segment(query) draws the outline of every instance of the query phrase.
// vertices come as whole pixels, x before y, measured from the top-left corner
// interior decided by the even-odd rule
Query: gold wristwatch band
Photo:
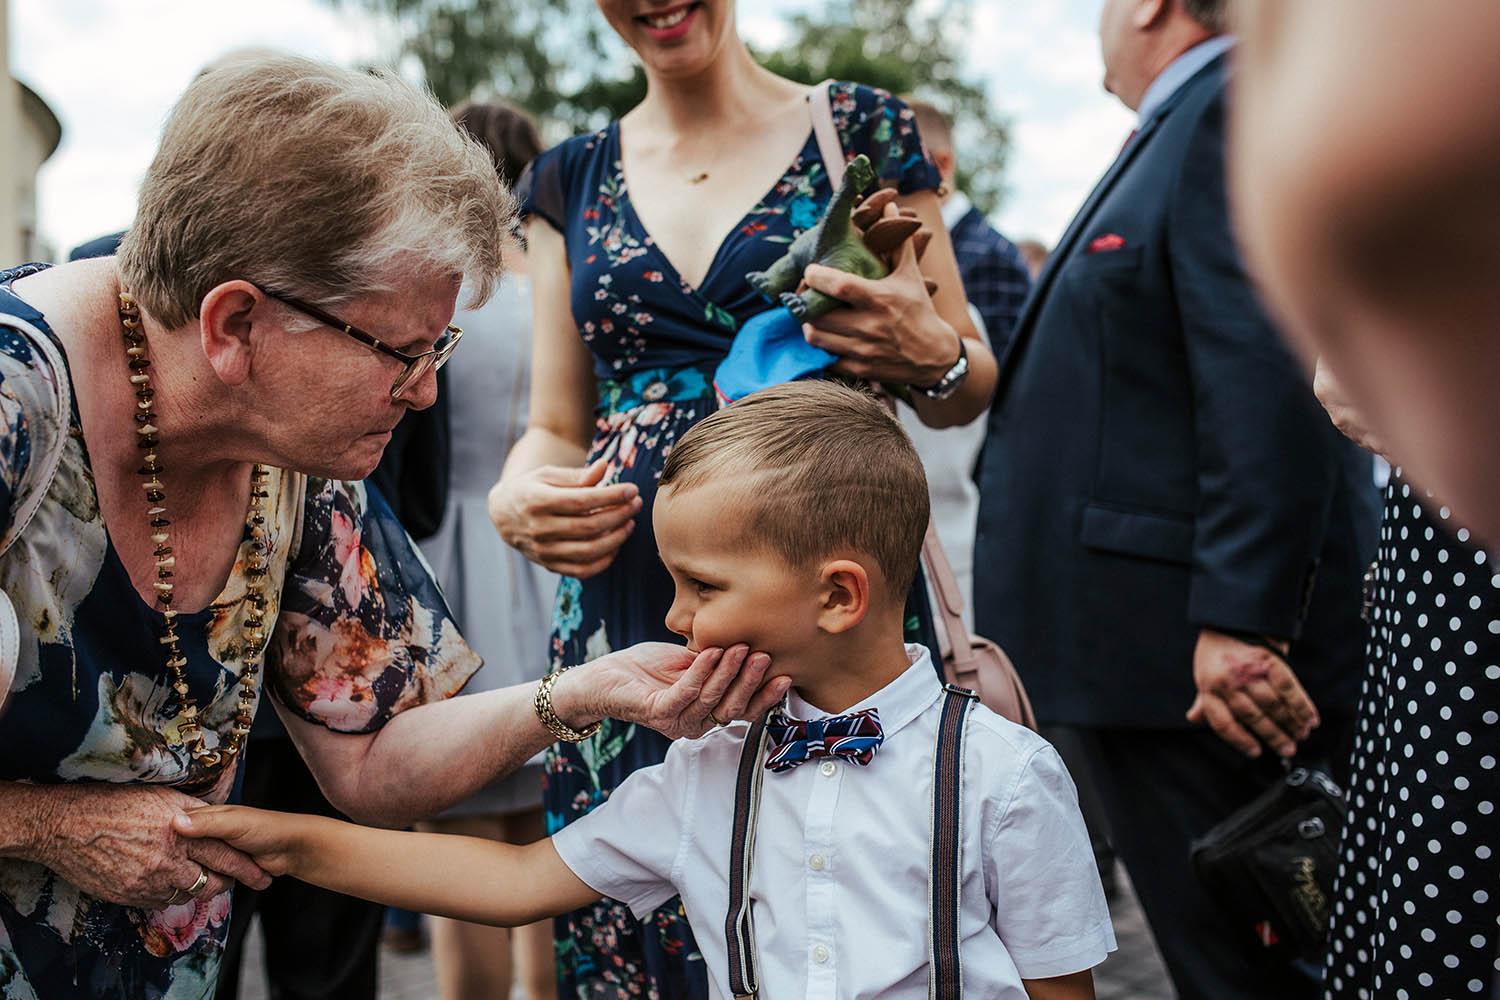
[[[554,710],[551,700],[551,691],[556,682],[569,667],[564,667],[545,676],[540,681],[534,697],[534,709],[539,720],[555,739],[562,742],[577,743],[593,735],[600,729],[601,721],[596,721],[582,730],[575,730],[562,721]]]

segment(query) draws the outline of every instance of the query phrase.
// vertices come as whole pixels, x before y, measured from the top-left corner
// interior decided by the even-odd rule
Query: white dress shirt
[[[763,997],[867,998],[928,996],[928,858],[935,742],[943,692],[924,647],[910,645],[911,668],[851,711],[877,707],[886,739],[867,768],[831,758],[764,777],[750,886]],[[1113,932],[1073,783],[1053,748],[1037,735],[975,705],[968,724],[964,763],[960,942],[965,990],[974,997],[1025,999],[1021,978],[1047,978],[1092,968],[1115,947]],[[749,725],[741,722],[672,745],[663,764],[634,772],[598,809],[553,835],[562,860],[590,887],[626,903],[639,918],[680,893],[716,996],[729,1000],[725,923],[737,763]],[[827,715],[791,693],[788,714],[805,719]]]

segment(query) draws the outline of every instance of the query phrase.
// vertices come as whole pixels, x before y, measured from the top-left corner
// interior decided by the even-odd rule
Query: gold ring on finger
[[[713,711],[708,712],[709,717],[717,726],[722,727],[726,726],[729,722],[720,720]]]
[[[198,877],[190,887],[184,888],[174,887],[172,892],[167,901],[167,906],[171,906],[183,901],[197,898],[207,885],[209,879],[206,869],[201,866]]]

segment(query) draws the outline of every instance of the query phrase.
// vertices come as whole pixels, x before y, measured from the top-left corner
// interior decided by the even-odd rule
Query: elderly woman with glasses
[[[262,888],[268,879],[248,858],[217,841],[184,841],[174,831],[195,805],[231,798],[263,688],[332,802],[357,819],[396,826],[435,812],[520,764],[556,738],[576,738],[605,716],[623,717],[673,735],[699,734],[718,718],[763,711],[786,682],[763,683],[765,656],[645,644],[544,681],[450,700],[477,666],[420,558],[383,503],[361,487],[403,413],[434,401],[435,375],[461,341],[450,323],[463,280],[481,302],[495,284],[510,206],[486,153],[456,130],[438,105],[394,80],[283,57],[235,61],[200,76],[172,112],[119,257],[0,271],[0,906],[0,995],[199,998],[213,993],[233,879]]]

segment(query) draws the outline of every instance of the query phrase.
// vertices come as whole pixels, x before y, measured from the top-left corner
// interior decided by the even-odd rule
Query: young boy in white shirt
[[[470,921],[515,925],[575,909],[608,894],[642,915],[679,893],[719,998],[758,989],[767,997],[927,997],[930,969],[950,969],[935,994],[983,997],[1070,1000],[1093,997],[1091,971],[1115,946],[1109,917],[1073,784],[1055,752],[1041,737],[945,690],[924,647],[903,644],[903,610],[928,520],[928,495],[920,460],[900,427],[873,398],[831,382],[798,382],[758,392],[703,420],[680,440],[664,469],[653,515],[659,552],[677,587],[666,622],[694,651],[743,643],[766,653],[795,686],[765,727],[736,721],[672,746],[663,764],[635,772],[596,810],[547,839],[528,846],[358,827],[324,818],[219,806],[194,811],[179,832],[229,841],[273,874],[289,874],[348,894]],[[947,709],[968,709],[954,771],[940,772],[939,727]],[[934,828],[937,785],[957,788],[949,817]],[[942,902],[928,879],[945,875],[957,886]]]

